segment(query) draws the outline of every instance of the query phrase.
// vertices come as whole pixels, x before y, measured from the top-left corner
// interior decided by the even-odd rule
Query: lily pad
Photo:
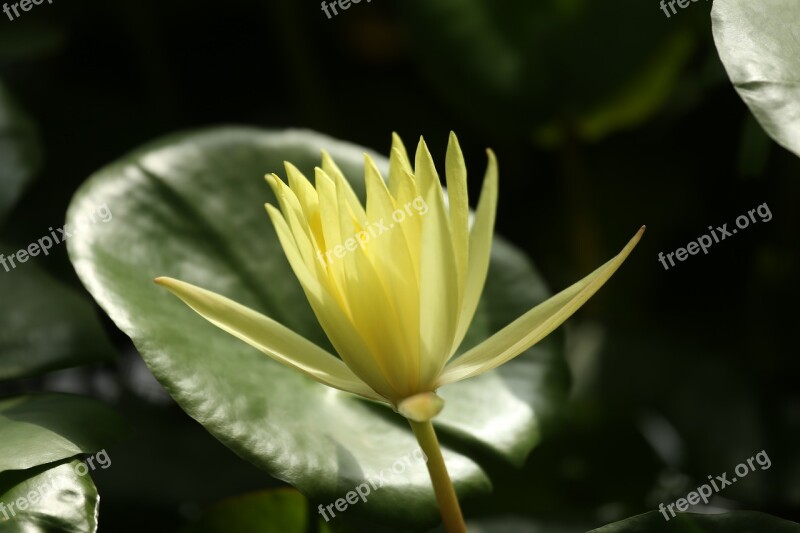
[[[763,128],[778,143],[800,157],[800,31],[796,22],[800,17],[800,3],[793,0],[765,0],[755,3],[744,0],[715,0],[712,12],[712,22],[713,34],[720,57],[735,88]]]
[[[114,443],[127,433],[128,426],[113,410],[97,400],[70,394],[46,393],[11,398],[0,401],[0,473],[10,470],[22,470],[86,453],[95,453]]]
[[[97,529],[97,517],[99,498],[96,487],[89,475],[80,475],[75,468],[82,463],[77,460],[67,460],[55,465],[50,464],[27,470],[0,473],[0,501],[4,506],[0,511],[0,531],[18,533],[46,533],[58,531],[60,533],[94,533]]]
[[[67,220],[106,202],[115,215],[112,223],[89,227],[68,242],[70,257],[84,285],[122,331],[131,338],[156,377],[185,411],[236,453],[320,503],[331,503],[368,480],[385,482],[354,512],[387,518],[398,524],[431,524],[438,515],[425,465],[412,457],[417,445],[403,419],[386,408],[328,388],[279,364],[209,324],[151,281],[158,276],[170,276],[213,290],[263,313],[333,352],[290,269],[262,204],[276,201],[261,177],[267,172],[280,171],[286,159],[310,175],[320,159],[320,149],[327,149],[363,197],[363,149],[308,131],[272,132],[247,128],[222,128],[168,137],[143,148],[96,173],[74,197]],[[438,422],[450,432],[444,458],[461,496],[486,492],[491,485],[480,466],[452,446],[479,445],[518,463],[536,444],[543,419],[551,415],[566,395],[568,379],[563,359],[544,343],[496,373],[441,389],[447,404]],[[476,343],[547,296],[542,283],[527,261],[509,246],[500,244],[494,251],[488,290],[466,343]],[[372,154],[386,169],[387,159]]]

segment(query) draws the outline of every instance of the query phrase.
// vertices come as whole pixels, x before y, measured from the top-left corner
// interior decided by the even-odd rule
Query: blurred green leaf
[[[0,507],[0,533],[91,533],[97,531],[97,517],[99,498],[96,488],[90,476],[77,474],[75,467],[82,463],[76,460],[62,462],[58,465],[44,465],[29,470],[0,473],[0,503],[6,507]]]
[[[780,519],[766,514],[746,511],[712,515],[689,513],[677,513],[677,516],[667,521],[659,511],[650,512],[640,515],[596,529],[589,533],[722,533],[797,533],[800,529],[800,524]]]
[[[34,176],[41,164],[41,155],[35,128],[32,122],[21,109],[5,86],[0,81],[0,225],[9,210],[21,193],[24,187]]]
[[[0,61],[32,61],[50,55],[62,48],[65,44],[67,35],[65,27],[60,24],[44,20],[26,19],[23,24],[6,24],[0,34]]]
[[[598,106],[572,116],[559,116],[560,121],[535,130],[534,135],[538,142],[546,147],[562,143],[570,135],[575,135],[584,141],[595,142],[618,130],[633,128],[656,113],[667,100],[679,78],[682,69],[693,48],[693,40],[688,33],[677,33],[664,43],[661,50],[656,50],[652,59],[628,80],[625,84],[621,84],[616,93],[608,95],[607,100]]]
[[[114,443],[128,432],[127,424],[109,407],[94,399],[74,395],[57,393],[45,393],[34,395],[20,396],[0,401],[0,472],[27,469],[36,466],[57,461],[83,453],[94,453]]]
[[[197,522],[183,529],[183,533],[230,533],[243,532],[276,533],[306,533],[310,531],[318,531],[322,533],[329,531],[324,522],[310,508],[309,503],[303,495],[291,489],[279,489],[249,494],[228,499],[207,510]],[[319,518],[317,527],[312,529],[312,520],[310,514]]]
[[[712,12],[712,25],[714,37],[720,57],[735,88],[763,128],[777,142],[800,157],[800,42],[797,31],[797,21],[800,17],[800,3],[794,0],[765,0],[755,3],[744,0],[715,0]]]
[[[656,113],[672,94],[695,45],[695,38],[681,21],[668,21],[658,6],[636,0],[601,2],[590,0],[547,0],[532,2],[525,0],[440,0],[436,2],[409,0],[400,4],[407,15],[418,46],[419,60],[445,100],[478,125],[505,135],[520,135],[547,144],[558,143],[565,135],[578,135],[582,140],[595,141],[619,129],[635,126]],[[635,20],[636,24],[619,25],[621,20]]]
[[[94,226],[69,241],[69,253],[82,281],[119,327],[131,337],[156,377],[164,384],[183,409],[235,452],[280,479],[290,482],[313,499],[328,503],[384,471],[388,484],[372,494],[361,512],[403,523],[432,523],[438,516],[424,464],[412,464],[400,474],[391,473],[417,446],[400,417],[386,409],[327,388],[271,360],[209,324],[151,282],[154,277],[167,274],[216,291],[272,317],[332,351],[287,263],[262,204],[275,199],[261,178],[266,172],[279,171],[285,159],[309,174],[319,162],[319,149],[328,149],[361,194],[363,190],[363,148],[304,131],[268,132],[237,127],[169,137],[145,148],[96,173],[75,196],[69,212],[70,220],[93,205],[107,203],[115,214],[114,223]],[[542,426],[565,396],[568,382],[564,360],[546,343],[495,373],[442,390],[448,403],[439,421],[455,439],[481,445],[518,463],[536,443]],[[468,342],[476,342],[546,296],[542,283],[519,253],[500,243],[494,251],[489,292],[480,309]],[[490,484],[481,468],[468,458],[447,448],[445,453],[450,471],[462,495],[485,492]],[[375,155],[385,169],[387,161]]]
[[[103,330],[93,307],[85,297],[50,277],[29,259],[25,264],[15,263],[18,267],[7,271],[0,269],[0,291],[7,308],[0,315],[0,381],[37,375],[54,370],[97,362],[111,360],[115,352]],[[0,242],[0,252],[11,256],[16,252],[11,245]]]

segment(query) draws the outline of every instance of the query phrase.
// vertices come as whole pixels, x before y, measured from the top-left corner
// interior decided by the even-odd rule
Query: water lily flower
[[[388,404],[410,419],[428,420],[443,407],[435,392],[439,387],[482,374],[518,356],[558,327],[598,290],[620,266],[642,236],[643,227],[619,254],[590,274],[524,314],[496,334],[454,358],[475,313],[487,277],[498,196],[497,160],[491,150],[479,202],[472,221],[469,211],[465,162],[455,134],[450,135],[445,164],[448,203],[432,158],[424,140],[420,139],[413,167],[400,137],[394,134],[387,184],[372,159],[365,154],[366,209],[335,162],[323,151],[321,168],[316,168],[314,185],[287,161],[288,186],[274,174],[266,176],[281,208],[265,205],[288,260],[316,316],[339,356],[327,352],[274,320],[213,292],[171,278],[156,279],[209,321],[281,363],[294,368],[325,385]]]
[[[326,385],[387,404],[407,418],[424,454],[446,531],[467,531],[431,420],[444,406],[436,391],[439,387],[479,375],[515,358],[562,324],[610,278],[640,240],[643,226],[619,254],[581,280],[532,309],[489,338],[454,358],[477,309],[488,271],[498,196],[498,173],[495,155],[488,150],[489,162],[474,218],[469,211],[465,162],[456,137],[451,133],[446,156],[445,173],[448,192],[447,203],[431,154],[421,138],[412,165],[400,137],[394,134],[387,184],[372,159],[365,154],[366,208],[360,201],[335,163],[325,151],[313,185],[296,167],[286,162],[288,185],[273,174],[266,177],[281,207],[266,206],[287,258],[313,310],[339,358],[268,317],[213,292],[170,278],[157,279],[204,318],[273,358]]]

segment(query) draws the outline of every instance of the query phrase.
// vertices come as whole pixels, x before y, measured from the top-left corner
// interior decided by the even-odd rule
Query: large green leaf
[[[763,0],[756,2],[745,0],[715,0],[712,12],[713,34],[720,57],[734,86],[766,132],[778,143],[800,156],[800,31],[797,22],[800,18],[800,4],[795,0]]]
[[[40,166],[40,152],[36,132],[32,122],[20,108],[5,86],[0,81],[0,223],[22,191],[25,184],[31,180]]]
[[[11,398],[0,401],[0,472],[11,470],[22,470],[86,453],[94,453],[115,442],[128,431],[127,425],[111,408],[94,399],[69,394],[46,393]]]
[[[90,533],[97,530],[97,515],[99,498],[95,485],[89,475],[80,475],[75,468],[82,463],[76,459],[55,465],[50,464],[27,470],[0,473],[0,506],[0,533]]]
[[[95,174],[75,196],[67,217],[71,220],[95,205],[107,203],[115,214],[113,223],[92,226],[68,242],[71,259],[84,284],[117,325],[132,338],[151,370],[187,413],[238,454],[320,502],[329,503],[383,471],[388,483],[355,512],[386,516],[399,523],[419,523],[435,520],[437,514],[426,470],[422,464],[400,466],[417,445],[402,419],[387,409],[325,387],[273,361],[212,326],[151,282],[155,276],[172,276],[214,290],[270,316],[321,345],[331,349],[287,263],[262,204],[275,199],[261,177],[267,172],[282,171],[282,162],[287,159],[309,174],[319,162],[319,149],[328,149],[362,194],[362,149],[318,134],[299,131],[271,132],[242,128],[227,128],[170,137],[144,148]],[[567,381],[564,361],[543,344],[529,357],[520,357],[500,372],[443,389],[447,404],[439,420],[456,443],[466,440],[519,462],[537,442],[537,432],[565,395]],[[468,342],[476,342],[546,296],[541,282],[520,254],[501,244],[494,252],[489,294],[483,302]],[[444,452],[458,490],[464,495],[488,490],[489,484],[480,466],[451,447]],[[393,465],[404,473],[390,474]],[[387,161],[375,155],[385,168]]]
[[[643,514],[593,530],[591,533],[760,533],[797,533],[800,529],[799,524],[758,512],[735,512],[713,515],[689,513],[676,513],[677,517],[670,517],[668,522],[659,511],[654,511]]]
[[[0,381],[36,375],[53,370],[108,360],[113,357],[114,349],[110,344],[89,301],[72,289],[48,276],[33,262],[36,258],[30,258],[26,263],[18,264],[7,272],[0,265],[0,289],[4,302],[13,302],[13,306],[7,306],[0,314]],[[15,247],[0,242],[0,252],[12,256],[16,251]]]
[[[322,517],[317,516],[318,521],[311,518],[317,514],[310,511],[309,503],[303,495],[296,491],[288,489],[280,489],[249,494],[228,499],[205,511],[198,521],[183,529],[183,533],[241,533],[258,531],[260,533],[283,533],[290,532],[305,533],[310,531],[329,532]],[[320,522],[314,526],[315,521]]]

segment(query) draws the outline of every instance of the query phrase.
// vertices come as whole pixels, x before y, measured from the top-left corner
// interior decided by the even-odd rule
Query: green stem
[[[444,461],[439,443],[431,421],[417,422],[409,419],[410,424],[423,452],[427,458],[427,466],[432,482],[437,501],[440,509],[444,527],[447,533],[465,533],[466,529],[458,500]]]

